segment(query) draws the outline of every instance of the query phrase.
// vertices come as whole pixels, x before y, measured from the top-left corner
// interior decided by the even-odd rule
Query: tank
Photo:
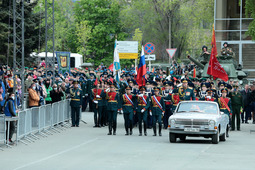
[[[222,66],[228,75],[229,79],[237,79],[241,80],[246,77],[247,77],[247,73],[246,73],[243,71],[242,70],[241,65],[237,65],[237,64],[234,58],[230,55],[221,55],[223,56],[218,56],[217,58],[219,62]],[[205,64],[203,64],[199,61],[192,57],[188,55],[187,58],[196,64],[199,68],[196,72],[196,76],[200,78],[208,78],[211,76],[207,74],[207,73],[209,62],[208,60]]]

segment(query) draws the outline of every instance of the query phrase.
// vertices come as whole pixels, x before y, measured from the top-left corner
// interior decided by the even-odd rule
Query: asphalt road
[[[56,170],[61,169],[87,169],[91,170],[98,169],[106,170],[111,169],[125,170],[136,169],[192,169],[196,170],[203,169],[222,169],[226,170],[241,169],[255,169],[255,132],[250,134],[250,129],[255,129],[255,124],[242,124],[241,131],[234,131],[230,132],[230,136],[227,141],[212,145],[210,139],[198,138],[187,138],[186,142],[169,143],[168,130],[163,130],[163,137],[156,137],[152,136],[152,129],[148,129],[148,136],[138,136],[138,129],[135,127],[133,136],[124,136],[125,132],[123,122],[123,115],[118,115],[118,127],[116,136],[110,136],[106,135],[108,131],[108,127],[100,128],[93,128],[93,114],[87,112],[82,114],[82,118],[87,124],[81,123],[79,128],[77,127],[70,128],[50,136],[46,137],[41,137],[33,143],[26,145],[20,143],[12,148],[4,148],[4,151],[0,151],[0,170],[16,169],[29,170],[35,170],[39,169],[43,170],[52,169]]]

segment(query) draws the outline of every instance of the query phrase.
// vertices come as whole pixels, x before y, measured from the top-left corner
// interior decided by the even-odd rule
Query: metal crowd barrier
[[[53,131],[54,132],[60,132],[58,129],[62,130],[68,127],[70,127],[70,122],[71,118],[70,113],[70,100],[64,100],[59,102],[55,103],[32,108],[19,112],[19,119],[18,123],[17,130],[18,141],[27,144],[26,142],[33,142],[39,138],[38,136],[46,137],[47,135],[51,135]]]
[[[3,145],[5,144],[6,140],[6,130],[5,117],[2,113],[0,116],[0,144]],[[1,148],[0,146],[0,150],[4,150]]]

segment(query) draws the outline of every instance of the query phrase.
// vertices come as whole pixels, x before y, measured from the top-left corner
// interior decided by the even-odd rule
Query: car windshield
[[[185,103],[180,103],[178,109],[177,107],[176,113],[192,112],[207,113],[213,114],[217,114],[217,111],[218,109],[216,104],[203,102],[183,102]]]

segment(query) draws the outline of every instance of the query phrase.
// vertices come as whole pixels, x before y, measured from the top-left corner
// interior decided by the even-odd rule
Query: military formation
[[[77,126],[77,118],[79,118],[76,107],[81,107],[84,112],[88,104],[90,111],[94,112],[94,128],[108,126],[108,135],[116,135],[117,129],[117,116],[122,114],[124,119],[125,135],[133,135],[133,128],[137,126],[139,136],[148,136],[148,129],[152,129],[153,136],[162,136],[162,129],[168,129],[168,119],[173,113],[179,102],[196,100],[217,102],[221,111],[229,116],[229,122],[232,130],[240,130],[240,112],[243,107],[243,103],[242,96],[238,89],[239,88],[238,81],[231,80],[227,83],[221,80],[211,81],[210,79],[185,77],[177,76],[169,76],[165,78],[158,76],[151,77],[149,75],[145,85],[140,87],[136,84],[135,77],[129,74],[122,74],[120,83],[118,82],[106,73],[101,74],[99,78],[91,72],[88,79],[80,79],[78,82],[74,80],[74,87],[70,87],[73,126]],[[75,89],[77,83],[81,88]]]

